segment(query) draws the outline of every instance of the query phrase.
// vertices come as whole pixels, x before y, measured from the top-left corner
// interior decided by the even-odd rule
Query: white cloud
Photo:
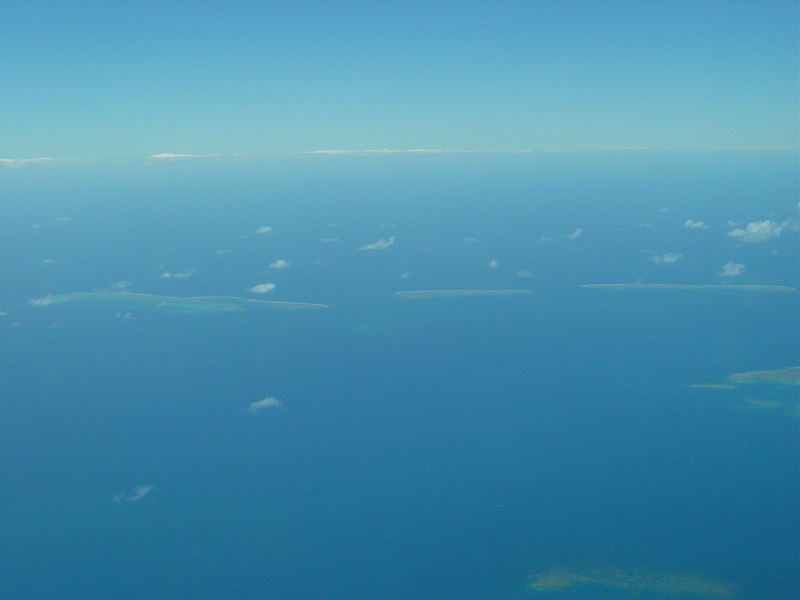
[[[368,154],[432,154],[455,153],[490,153],[493,151],[481,150],[457,150],[435,149],[422,148],[410,149],[396,149],[385,148],[381,149],[373,149],[351,150],[339,149],[317,150],[306,151],[305,154],[329,155]]]
[[[252,287],[245,290],[252,293],[263,294],[271,292],[276,288],[276,284],[268,282],[265,283],[257,284]]]
[[[411,275],[411,273],[407,272],[405,272],[399,275],[401,279],[406,279],[410,277]]]
[[[254,231],[254,233],[259,234],[264,234],[271,233],[273,230],[272,226],[261,226]]]
[[[43,265],[44,264],[52,264],[56,262],[56,260],[51,258],[46,258],[42,260]]]
[[[700,221],[695,221],[691,219],[688,219],[684,222],[683,227],[691,229],[707,229],[708,227],[704,222]]]
[[[492,269],[496,269],[499,267],[500,263],[496,259],[492,259],[488,261],[488,268]]]
[[[132,285],[131,281],[122,280],[111,284],[110,287],[112,290],[119,291],[126,289]]]
[[[289,267],[291,263],[284,259],[277,259],[269,264],[269,268],[276,269],[283,269]]]
[[[576,230],[569,234],[564,237],[567,239],[574,240],[580,238],[584,230],[582,229],[584,228],[577,228]]]
[[[741,275],[744,271],[746,267],[744,264],[740,263],[728,262],[722,266],[720,271],[716,275],[726,277],[731,277]]]
[[[748,223],[744,229],[737,229],[730,231],[727,235],[743,242],[752,243],[759,243],[777,238],[788,224],[788,220],[780,224],[770,220],[762,220]]]
[[[31,164],[48,162],[57,160],[58,159],[47,157],[35,157],[33,158],[0,158],[0,166],[11,167],[9,168],[19,167]]]
[[[395,244],[395,236],[392,236],[387,239],[380,239],[372,243],[361,246],[358,249],[362,251],[384,250]]]
[[[281,401],[274,397],[266,397],[261,400],[250,403],[249,406],[242,410],[246,412],[254,413],[260,410],[268,408],[279,408],[283,406]]]
[[[33,306],[40,307],[47,306],[53,303],[55,300],[54,296],[51,294],[40,297],[28,300],[28,303]]]
[[[653,261],[658,264],[671,264],[675,263],[683,258],[683,254],[671,252],[660,255],[654,255],[649,258]]]
[[[539,243],[551,243],[556,241],[555,238],[547,236],[542,236],[536,241]]]
[[[115,318],[120,319],[129,320],[133,320],[134,318],[133,313],[129,312],[121,313],[123,312],[118,312],[115,314]]]
[[[148,156],[148,159],[157,160],[178,160],[183,159],[206,158],[220,157],[220,154],[199,154],[177,153],[161,153]]]
[[[180,272],[164,272],[158,276],[163,279],[182,279],[192,277],[196,271],[193,269],[189,269],[188,271]]]
[[[668,207],[663,207],[658,209],[658,212],[665,213],[670,211],[671,209],[671,207],[667,206]]]
[[[113,499],[115,503],[134,503],[139,501],[151,492],[156,487],[152,485],[142,485],[134,487],[130,493],[124,492],[115,495]]]

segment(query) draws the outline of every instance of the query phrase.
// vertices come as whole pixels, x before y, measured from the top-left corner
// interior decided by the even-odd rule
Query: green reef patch
[[[183,313],[203,313],[240,312],[265,308],[292,310],[327,308],[329,305],[298,302],[269,301],[229,296],[205,296],[185,297],[123,292],[77,292],[57,295],[50,295],[30,300],[29,304],[39,307],[51,306],[72,303],[90,303],[116,306],[127,309],[159,310]]]
[[[700,389],[737,391],[754,390],[765,398],[758,398],[751,396],[744,396],[739,403],[733,405],[734,409],[741,411],[778,411],[793,416],[800,416],[800,409],[796,392],[791,387],[800,385],[800,367],[790,367],[782,369],[754,371],[729,374],[724,382],[696,384],[692,384],[686,387]]]

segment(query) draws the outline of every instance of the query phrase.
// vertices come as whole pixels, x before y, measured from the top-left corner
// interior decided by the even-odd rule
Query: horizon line
[[[530,149],[526,148],[510,150],[478,149],[413,148],[319,149],[296,151],[271,151],[251,153],[183,153],[163,152],[146,155],[69,157],[40,156],[28,157],[0,157],[0,166],[15,167],[36,164],[47,164],[69,162],[123,160],[138,160],[158,162],[170,162],[201,159],[254,159],[273,156],[346,156],[359,155],[364,156],[409,155],[478,154],[512,155],[571,154],[630,152],[773,152],[800,151],[799,147],[743,146],[689,148],[678,147],[619,146],[615,147],[548,149]]]

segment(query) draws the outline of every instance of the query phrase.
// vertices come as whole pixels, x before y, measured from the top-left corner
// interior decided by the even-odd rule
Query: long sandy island
[[[124,305],[131,307],[140,307],[152,309],[162,309],[183,312],[238,312],[253,308],[274,308],[292,310],[327,308],[329,305],[300,302],[276,301],[259,300],[232,296],[204,296],[186,297],[124,292],[75,292],[66,294],[50,295],[30,300],[29,304],[40,307],[73,302],[105,302]]]
[[[795,292],[795,288],[786,286],[774,285],[747,285],[725,284],[655,284],[633,283],[617,283],[613,284],[605,283],[600,284],[585,284],[580,287],[585,288],[623,290],[638,290],[642,289],[659,290],[719,290],[742,291],[762,291],[785,292]]]

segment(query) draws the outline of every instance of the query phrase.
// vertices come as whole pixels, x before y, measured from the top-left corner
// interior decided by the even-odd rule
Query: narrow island
[[[792,287],[776,285],[750,285],[728,284],[656,284],[634,283],[623,283],[609,284],[605,283],[603,284],[585,284],[580,287],[585,288],[619,290],[716,290],[768,292],[794,292],[797,290]]]
[[[553,592],[583,586],[601,587],[628,590],[635,596],[642,592],[654,592],[669,595],[680,595],[717,598],[732,598],[734,589],[733,585],[727,581],[709,578],[695,574],[645,569],[624,569],[616,567],[568,568],[555,567],[529,577],[528,588],[538,592]]]
[[[421,290],[399,291],[394,292],[395,295],[404,299],[412,299],[416,300],[449,297],[478,296],[499,296],[522,295],[534,293],[530,290],[516,289],[478,289],[472,290],[452,289],[446,290]]]
[[[145,310],[162,310],[185,313],[243,312],[250,309],[273,308],[288,310],[327,308],[329,305],[298,302],[260,300],[230,296],[205,296],[185,297],[123,292],[75,292],[66,294],[50,295],[28,301],[31,306],[42,307],[71,303],[94,303],[116,305],[127,308],[139,308]]]

